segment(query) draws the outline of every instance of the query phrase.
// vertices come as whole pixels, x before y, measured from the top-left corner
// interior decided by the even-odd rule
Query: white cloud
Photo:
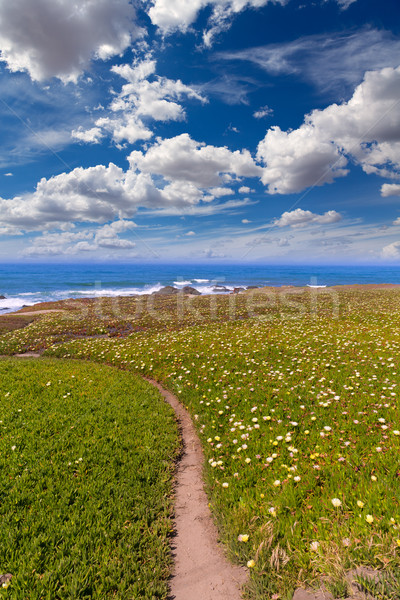
[[[267,116],[272,116],[274,112],[271,108],[266,105],[262,107],[261,107],[256,111],[253,113],[253,117],[257,119],[259,119],[263,118]]]
[[[100,128],[98,127],[94,127],[88,130],[84,130],[80,126],[77,130],[73,130],[71,133],[72,138],[87,143],[92,143],[96,144],[100,142],[104,136]]]
[[[156,144],[145,153],[138,151],[133,151],[128,159],[133,169],[138,169],[142,172],[161,175],[168,180],[189,182],[201,188],[218,187],[223,181],[223,174],[230,174],[236,177],[255,177],[261,175],[262,169],[256,165],[249,152],[245,150],[232,152],[226,147],[218,147],[198,142],[192,139],[189,134],[185,133],[170,139],[158,139]]]
[[[400,184],[383,184],[381,187],[381,194],[383,197],[396,196],[400,196]]]
[[[219,203],[213,202],[214,198],[233,194],[231,189],[217,184],[234,181],[243,176],[254,176],[263,172],[255,164],[248,151],[230,151],[225,147],[206,146],[191,139],[188,134],[166,140],[160,140],[146,152],[133,152],[129,158],[132,167],[126,171],[112,163],[88,168],[77,168],[68,173],[62,173],[49,179],[41,178],[34,192],[9,199],[0,199],[0,226],[34,231],[49,228],[61,227],[66,223],[76,222],[85,223],[104,223],[116,218],[123,219],[132,217],[140,207],[163,214],[216,214],[225,210],[233,210],[251,203],[248,199]],[[104,232],[101,244],[111,244]]]
[[[194,236],[197,234],[193,231],[190,231],[184,234],[186,236]]]
[[[391,260],[400,258],[400,241],[398,241],[390,244],[382,248],[381,256],[382,258]]]
[[[360,165],[366,173],[372,173],[386,177],[397,177],[400,165],[400,67],[367,72],[363,81],[355,90],[351,100],[342,104],[333,104],[322,110],[315,110],[305,117],[305,123],[295,130],[284,133],[279,127],[271,128],[259,145],[257,156],[265,165],[262,181],[267,185],[270,193],[291,193],[300,191],[310,186],[322,185],[347,174],[345,167],[349,156]]]
[[[273,226],[282,227],[301,228],[313,224],[322,224],[324,225],[339,222],[342,218],[341,214],[333,210],[328,211],[321,215],[313,213],[310,211],[298,208],[290,212],[284,212],[281,217],[273,222]]]
[[[344,10],[345,10],[352,4],[358,0],[337,0],[338,3],[340,7]]]
[[[195,100],[203,103],[207,101],[196,89],[184,84],[179,80],[173,80],[156,75],[156,62],[149,57],[145,59],[136,61],[131,65],[125,64],[112,67],[112,71],[126,81],[120,92],[115,95],[106,116],[99,117],[95,122],[95,126],[87,131],[79,129],[72,132],[73,137],[84,141],[97,143],[104,136],[105,132],[109,133],[117,144],[121,144],[125,142],[132,144],[139,140],[149,140],[154,133],[144,124],[143,119],[150,119],[163,122],[185,120],[186,114],[181,102],[185,98]]]
[[[92,58],[106,60],[125,51],[134,39],[143,34],[135,23],[135,11],[129,0],[64,0],[6,0],[0,0],[0,59],[5,62],[10,71],[27,71],[33,80],[42,80],[56,76],[64,81],[75,81],[87,66]]]
[[[273,194],[286,194],[298,192],[308,187],[333,182],[335,177],[345,176],[348,172],[345,168],[347,161],[345,157],[341,155],[338,148],[329,140],[321,139],[320,132],[310,125],[302,125],[299,129],[286,133],[277,126],[270,129],[263,140],[259,143],[257,155],[258,160],[266,165],[261,178],[263,183],[268,186],[268,193]]]
[[[13,175],[13,173],[9,172],[7,173],[5,173],[4,176],[7,177],[12,177]]]
[[[189,0],[153,0],[149,13],[152,23],[157,26],[166,34],[179,30],[185,33],[191,24],[195,22],[200,11],[207,6],[212,6],[212,13],[208,24],[208,28],[204,33],[203,38],[205,45],[210,46],[214,37],[222,31],[228,29],[233,16],[238,13],[247,8],[259,8],[266,5],[270,2],[284,5],[289,0]]]
[[[210,194],[210,198],[212,199],[222,197],[228,195],[234,195],[235,192],[230,188],[222,187],[215,187],[209,189],[208,192]]]
[[[240,221],[244,224],[248,224],[252,222],[251,221],[247,219],[242,219],[242,221]]]
[[[83,252],[92,252],[102,249],[130,250],[137,245],[133,242],[126,239],[122,239],[117,235],[137,226],[132,221],[118,220],[99,228],[96,230],[90,230],[86,229],[76,233],[71,232],[55,233],[49,233],[47,232],[33,240],[32,245],[23,251],[23,255],[30,256],[74,255]]]
[[[397,67],[400,63],[400,40],[388,32],[375,29],[362,29],[361,31],[327,35],[314,35],[300,38],[291,42],[274,44],[232,52],[224,52],[218,53],[218,57],[225,60],[242,60],[252,62],[272,75],[295,75],[312,82],[318,88],[342,93],[360,83],[367,70],[377,70],[386,67]]]
[[[392,224],[395,225],[400,225],[400,217],[397,217],[395,221],[394,220]]]

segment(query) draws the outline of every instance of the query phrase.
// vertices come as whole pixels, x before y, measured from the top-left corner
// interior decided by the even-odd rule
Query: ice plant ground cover
[[[0,363],[0,453],[1,461],[0,484],[0,571],[14,575],[7,590],[0,588],[0,596],[17,600],[42,598],[75,599],[141,598],[146,599],[166,599],[171,561],[168,540],[171,530],[171,503],[174,462],[179,451],[179,440],[173,413],[151,386],[131,374],[109,367],[71,361],[2,359]]]
[[[109,309],[70,320],[63,315],[44,317],[24,329],[3,335],[0,344],[2,353],[45,347],[75,336],[79,338],[49,347],[47,353],[58,357],[90,359],[155,377],[176,393],[190,410],[206,452],[206,476],[210,503],[222,537],[232,558],[249,567],[251,576],[247,592],[249,599],[292,598],[293,590],[302,585],[325,585],[337,598],[348,595],[346,573],[364,565],[388,573],[387,598],[400,598],[399,582],[390,576],[400,569],[400,409],[398,396],[400,329],[400,290],[392,289],[345,288],[318,292],[295,290],[283,296],[260,293],[256,296],[222,297],[212,301],[202,298],[173,305],[174,300],[164,300],[149,312],[137,314],[136,300],[127,301],[119,318]],[[84,339],[82,329],[93,332],[100,326],[109,334]],[[72,334],[67,322],[74,324]]]

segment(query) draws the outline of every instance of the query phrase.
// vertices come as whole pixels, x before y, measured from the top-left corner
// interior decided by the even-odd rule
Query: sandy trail
[[[175,508],[175,527],[176,535],[173,539],[174,572],[170,582],[171,597],[177,600],[240,600],[241,596],[240,589],[247,577],[246,569],[233,565],[227,561],[219,544],[217,531],[212,519],[203,485],[202,472],[204,459],[200,443],[188,412],[174,395],[166,390],[156,381],[148,379],[160,392],[176,413],[181,429],[184,446],[184,452],[178,466],[176,477]]]

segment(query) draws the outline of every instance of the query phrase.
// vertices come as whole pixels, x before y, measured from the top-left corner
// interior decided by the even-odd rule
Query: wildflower
[[[400,435],[400,431],[396,430],[395,431],[394,429],[393,434],[397,436]]]
[[[363,508],[364,506],[364,502],[363,502],[359,500],[357,501],[357,505],[359,508]]]
[[[350,546],[351,541],[350,540],[349,538],[343,538],[342,541],[343,546],[347,547]]]
[[[276,515],[276,511],[274,507],[272,507],[268,509],[268,511],[271,515],[275,517]]]
[[[238,541],[241,542],[247,542],[249,538],[249,535],[247,534],[240,534],[238,537]]]
[[[334,507],[340,507],[342,503],[340,499],[337,498],[333,498],[331,501]]]
[[[372,481],[377,481],[377,477],[374,475],[372,475],[371,478]]]
[[[273,484],[275,487],[279,487],[281,483],[280,480],[275,480],[273,483]]]
[[[317,552],[320,545],[319,542],[315,541],[313,541],[310,545],[310,550],[313,552]]]
[[[373,516],[368,514],[367,516],[366,514],[366,521],[371,524],[374,520]]]
[[[400,539],[398,539],[396,540],[397,546],[399,546],[400,548]]]
[[[301,479],[301,477],[299,476],[295,476],[294,479],[295,482],[299,482]]]
[[[229,487],[229,483],[225,482],[223,482],[222,485],[223,488],[227,488]]]
[[[251,561],[250,559],[247,563],[247,567],[249,568],[253,568],[255,565],[255,561],[251,559]]]

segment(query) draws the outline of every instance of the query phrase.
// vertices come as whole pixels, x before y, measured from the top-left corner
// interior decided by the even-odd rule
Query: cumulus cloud
[[[232,52],[222,52],[217,55],[220,59],[229,60],[239,60],[252,62],[271,75],[295,75],[311,82],[319,89],[342,92],[351,89],[362,81],[364,75],[367,70],[377,70],[386,67],[397,67],[400,63],[400,40],[384,30],[370,29],[355,32],[326,35],[315,35],[303,37],[290,42],[273,44]]]
[[[400,258],[400,241],[398,241],[390,244],[384,247],[381,252],[381,256],[382,258],[392,260]]]
[[[154,0],[149,11],[149,15],[154,25],[158,26],[165,35],[177,30],[186,32],[191,24],[195,22],[200,11],[208,6],[212,6],[212,13],[208,23],[208,27],[203,36],[205,45],[210,46],[215,36],[222,31],[228,29],[233,16],[238,13],[247,8],[259,8],[268,4],[272,3],[284,5],[289,0],[189,0]]]
[[[383,184],[381,187],[381,194],[383,197],[396,196],[400,196],[400,184]]]
[[[313,213],[310,211],[298,208],[292,211],[283,213],[281,217],[273,222],[273,226],[280,227],[302,228],[312,224],[320,224],[324,225],[338,222],[342,219],[342,215],[334,210],[331,210],[321,215]]]
[[[322,185],[347,174],[348,157],[359,164],[366,173],[372,173],[386,177],[397,177],[400,166],[400,67],[367,72],[363,81],[355,90],[352,97],[349,101],[339,105],[335,103],[322,110],[315,110],[305,117],[305,122],[298,129],[287,132],[282,131],[279,127],[272,127],[258,146],[257,159],[265,164],[262,180],[270,193],[291,193],[300,191],[310,186]]]
[[[92,252],[102,249],[107,249],[128,250],[133,248],[137,245],[129,240],[121,238],[117,235],[137,226],[132,221],[118,220],[99,228],[96,230],[83,230],[79,232],[67,232],[59,233],[47,232],[40,236],[34,239],[31,246],[23,251],[23,255],[28,256],[45,256],[68,255],[75,255],[84,252]]]
[[[156,144],[144,153],[140,151],[133,151],[128,158],[132,169],[138,169],[142,172],[161,175],[168,180],[189,182],[201,188],[219,187],[223,180],[223,174],[230,174],[236,177],[255,177],[262,174],[262,169],[256,165],[249,152],[245,150],[232,152],[226,147],[218,147],[198,142],[192,139],[189,134],[185,133],[170,139],[158,139]]]
[[[63,0],[12,0],[0,0],[0,60],[4,61],[10,71],[27,71],[32,79],[40,81],[52,77],[57,77],[64,81],[75,81],[93,58],[105,60],[122,53],[131,45],[132,40],[137,38],[143,33],[135,22],[135,11],[129,0]]]
[[[115,142],[119,144],[126,142],[132,144],[139,140],[149,140],[154,133],[144,124],[143,119],[166,122],[184,120],[186,114],[181,102],[184,98],[191,99],[205,103],[207,99],[195,89],[185,84],[180,80],[173,80],[156,75],[156,62],[149,57],[143,60],[137,60],[131,65],[126,64],[113,66],[111,70],[126,81],[119,93],[115,94],[106,116],[99,117],[95,122],[94,127],[86,131],[80,129],[72,131],[72,136],[80,141],[98,143],[106,133],[110,134]]]
[[[66,223],[76,222],[85,223],[103,223],[115,219],[131,219],[139,207],[165,214],[213,214],[247,205],[251,202],[247,198],[240,201],[233,200],[223,203],[213,202],[215,198],[231,195],[233,190],[226,186],[243,176],[255,176],[263,172],[255,164],[249,152],[245,150],[232,152],[225,147],[208,146],[191,139],[187,133],[175,138],[160,140],[145,152],[132,152],[129,158],[130,168],[126,170],[111,163],[107,166],[99,165],[85,169],[80,167],[70,172],[39,181],[34,192],[9,199],[0,199],[0,226],[34,231],[59,227]],[[104,233],[102,243],[110,245]]]
[[[81,126],[77,130],[73,130],[71,133],[72,138],[87,143],[92,143],[96,144],[100,143],[104,136],[102,130],[98,127],[94,127],[88,130],[84,130]]]

